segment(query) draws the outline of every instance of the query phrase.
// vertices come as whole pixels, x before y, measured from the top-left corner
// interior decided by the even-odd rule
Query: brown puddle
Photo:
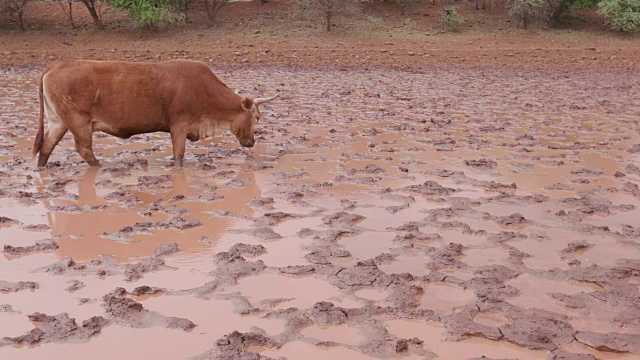
[[[297,341],[293,341],[284,345],[281,349],[277,350],[266,349],[258,352],[262,355],[274,358],[281,357],[292,359],[296,358],[302,355],[305,359],[314,360],[324,360],[328,358],[340,360],[371,360],[376,358],[367,356],[353,350],[339,347],[323,347]]]
[[[494,358],[545,359],[549,353],[474,336],[458,342],[446,341],[443,325],[417,316],[426,308],[435,312],[435,318],[455,312],[457,307],[480,304],[473,287],[451,285],[449,276],[462,282],[488,275],[487,284],[511,286],[520,292],[513,296],[490,292],[493,303],[507,302],[521,309],[539,308],[562,315],[574,330],[638,335],[640,329],[626,317],[638,312],[626,299],[637,296],[638,278],[630,275],[613,281],[612,274],[625,274],[619,267],[636,269],[639,258],[637,219],[640,215],[637,116],[640,106],[629,90],[640,82],[636,73],[471,70],[413,73],[391,70],[352,71],[265,69],[224,70],[219,73],[241,85],[256,82],[256,92],[279,88],[285,96],[263,108],[254,149],[241,149],[230,133],[188,145],[184,169],[172,168],[169,134],[142,135],[123,140],[95,135],[95,150],[104,167],[92,169],[80,162],[69,134],[54,151],[49,169],[37,172],[29,153],[37,116],[37,80],[41,69],[3,69],[0,79],[0,246],[10,246],[0,258],[0,280],[7,288],[0,291],[0,338],[21,336],[35,326],[26,316],[38,312],[53,316],[65,312],[79,324],[95,315],[115,321],[78,345],[59,340],[34,346],[0,346],[0,358],[67,357],[92,353],[95,358],[187,358],[216,349],[218,340],[234,331],[261,333],[271,339],[286,339],[280,349],[256,344],[242,350],[273,357],[317,359],[423,358],[429,350],[443,359]],[[198,326],[189,331],[159,327],[138,328],[116,322],[104,307],[103,296],[121,287],[130,292],[145,285],[159,292],[128,297],[152,312],[190,320]],[[603,359],[636,359],[640,354],[614,354],[574,342],[557,347]],[[367,329],[370,321],[384,324],[393,337],[424,340],[422,346],[411,344],[398,355],[395,342]],[[508,324],[508,319],[490,311],[477,314],[472,321],[494,328]],[[345,320],[312,315],[330,303],[351,315]],[[372,304],[394,308],[387,313],[357,317]],[[571,301],[594,291],[602,295],[596,300],[570,307]],[[76,265],[36,272],[70,256]],[[287,323],[296,315],[313,322],[300,329]],[[161,245],[173,243],[179,247],[154,255]],[[38,248],[37,242],[53,240],[57,247]],[[551,297],[552,293],[564,294],[565,304]],[[83,283],[78,289],[67,290],[75,280]],[[506,268],[516,275],[499,279]],[[482,96],[459,97],[471,91]],[[411,288],[412,294],[393,292]]]
[[[429,349],[433,352],[440,358],[444,359],[461,360],[484,356],[488,358],[516,358],[520,360],[535,360],[544,359],[544,351],[529,350],[503,341],[494,341],[482,338],[472,338],[456,342],[444,340],[444,336],[445,330],[437,324],[429,322],[399,319],[387,321],[389,332],[396,336],[405,338],[416,336],[425,342],[425,348]]]
[[[314,326],[308,327],[302,330],[301,333],[305,338],[312,338],[321,341],[328,341],[348,345],[356,345],[364,339],[357,329],[342,325],[341,326],[337,326],[325,328]]]
[[[589,283],[583,283],[560,281],[535,278],[527,274],[522,274],[518,278],[506,282],[506,284],[514,287],[520,290],[520,295],[507,301],[513,304],[525,308],[535,308],[559,313],[570,316],[577,315],[575,310],[562,305],[549,296],[553,293],[559,293],[572,295],[579,293],[589,293],[595,291],[602,291],[603,289],[597,285]]]
[[[312,306],[319,301],[330,301],[330,299],[341,294],[341,291],[328,283],[322,280],[312,277],[295,277],[283,275],[269,274],[257,275],[238,280],[238,285],[227,288],[224,292],[231,293],[237,293],[247,298],[252,304],[256,304],[263,300],[272,299],[292,299],[283,303],[280,307],[283,308],[296,307],[300,309],[304,309]]]
[[[420,307],[434,311],[438,314],[446,315],[454,311],[454,308],[475,302],[475,295],[470,291],[448,284],[437,284],[429,284],[425,287],[424,292],[421,298],[421,303]]]
[[[376,289],[360,289],[362,290],[358,290],[353,294],[356,296],[363,299],[375,301],[383,300],[389,296],[389,294],[387,291]]]

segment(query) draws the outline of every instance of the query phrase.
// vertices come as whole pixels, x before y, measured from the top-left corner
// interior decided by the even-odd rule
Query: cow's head
[[[277,95],[267,98],[258,98],[254,99],[246,98],[241,98],[241,115],[231,122],[231,130],[238,140],[242,147],[253,147],[255,142],[254,133],[254,126],[258,121],[260,117],[260,112],[258,108],[259,105],[273,100],[279,96]]]

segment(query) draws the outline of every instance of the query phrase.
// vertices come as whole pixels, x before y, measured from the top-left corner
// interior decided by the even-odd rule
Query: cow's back
[[[210,114],[214,112],[239,111],[241,107],[240,103],[241,97],[232,90],[217,77],[206,64],[200,62],[184,60],[174,60],[156,64],[158,73],[162,75],[171,85],[172,96],[168,106],[172,115],[179,116],[184,113]],[[179,72],[179,80],[173,77]]]

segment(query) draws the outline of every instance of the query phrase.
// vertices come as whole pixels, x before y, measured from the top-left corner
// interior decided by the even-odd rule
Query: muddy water
[[[173,169],[168,134],[141,135],[125,140],[95,134],[95,150],[104,167],[91,169],[81,162],[69,134],[54,151],[49,168],[38,172],[28,154],[36,130],[38,68],[3,68],[0,80],[0,245],[7,246],[0,262],[0,339],[0,357],[15,359],[52,356],[71,358],[97,357],[234,358],[245,352],[272,357],[319,359],[421,358],[466,359],[480,357],[530,359],[561,358],[563,351],[606,359],[635,359],[640,356],[639,325],[640,231],[640,144],[638,75],[629,73],[462,71],[407,73],[396,71],[298,71],[278,69],[218,72],[233,87],[263,95],[277,90],[283,97],[263,107],[255,148],[245,151],[229,133],[188,145],[185,169]],[[39,321],[34,313],[74,317],[79,331]],[[106,321],[90,334],[81,324],[96,315]]]

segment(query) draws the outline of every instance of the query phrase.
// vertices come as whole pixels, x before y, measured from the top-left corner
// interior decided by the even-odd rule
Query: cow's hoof
[[[91,166],[101,166],[98,160],[93,160],[95,161],[87,161],[88,165]]]
[[[45,168],[49,158],[49,156],[45,155],[39,155],[37,165],[37,167],[41,170]]]

